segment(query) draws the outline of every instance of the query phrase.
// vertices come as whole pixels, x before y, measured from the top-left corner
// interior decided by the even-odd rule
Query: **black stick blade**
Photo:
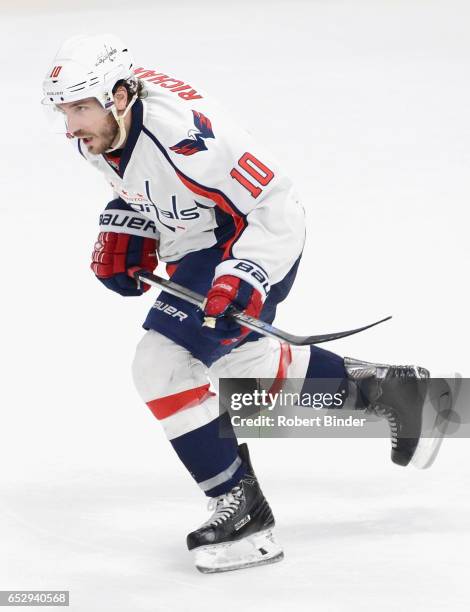
[[[389,316],[376,322],[351,330],[340,332],[317,335],[303,336],[294,335],[279,329],[266,322],[252,317],[232,307],[227,311],[227,316],[236,320],[244,326],[263,335],[275,338],[293,345],[300,346],[318,344],[335,340],[359,333],[392,318],[393,317]],[[151,273],[138,270],[131,275],[136,281],[144,282],[152,286],[158,287],[169,293],[194,305],[203,310],[205,298],[201,295],[178,284],[170,280],[164,279]]]
[[[373,323],[355,329],[340,332],[306,336],[300,336],[288,333],[278,329],[268,323],[248,316],[243,313],[233,311],[230,316],[251,329],[263,334],[289,343],[290,344],[300,346],[318,344],[327,342],[339,339],[359,333],[386,321],[393,317],[389,316]]]

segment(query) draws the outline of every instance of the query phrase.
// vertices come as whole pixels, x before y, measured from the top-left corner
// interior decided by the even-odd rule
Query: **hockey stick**
[[[226,315],[235,320],[244,326],[265,336],[268,336],[298,346],[317,344],[331,341],[349,336],[363,331],[379,324],[392,318],[391,315],[385,318],[368,325],[355,329],[341,332],[306,336],[299,336],[288,333],[277,328],[268,323],[245,314],[233,307],[229,307]],[[142,270],[138,270],[130,274],[138,283],[143,282],[151,286],[159,287],[168,293],[196,306],[202,310],[204,309],[205,297],[174,282]]]

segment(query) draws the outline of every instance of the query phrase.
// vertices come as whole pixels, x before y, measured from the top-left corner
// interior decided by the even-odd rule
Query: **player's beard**
[[[112,146],[112,145],[117,139],[119,132],[119,127],[112,113],[108,113],[105,117],[103,126],[97,133],[89,133],[81,135],[78,133],[78,137],[89,136],[93,139],[88,144],[84,138],[84,143],[91,154],[98,155],[102,154]]]

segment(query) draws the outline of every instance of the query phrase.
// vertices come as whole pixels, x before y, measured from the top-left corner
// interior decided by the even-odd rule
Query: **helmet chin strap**
[[[114,104],[111,111],[118,125],[119,129],[119,133],[117,142],[112,143],[111,148],[107,149],[105,153],[109,153],[118,149],[122,146],[127,136],[125,125],[125,118],[128,113],[138,97],[135,94],[124,111],[122,115],[118,115],[117,110]]]

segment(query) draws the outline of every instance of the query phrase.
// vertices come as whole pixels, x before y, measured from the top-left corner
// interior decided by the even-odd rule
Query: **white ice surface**
[[[166,71],[216,95],[274,152],[298,183],[308,215],[309,237],[299,277],[288,301],[279,310],[277,325],[298,333],[318,333],[352,327],[391,313],[395,319],[377,329],[330,345],[332,351],[365,359],[423,364],[436,373],[459,371],[470,377],[468,320],[470,115],[470,5],[466,2],[440,1],[192,2],[84,2],[74,11],[71,3],[22,1],[1,4],[0,34],[1,92],[0,248],[3,271],[0,327],[2,350],[0,477],[0,589],[70,589],[73,611],[239,610],[392,611],[461,611],[469,609],[469,453],[467,440],[446,440],[436,465],[427,473],[391,465],[388,440],[257,440],[250,442],[255,468],[275,513],[287,560],[279,564],[220,576],[197,575],[185,547],[185,534],[206,519],[205,501],[179,463],[153,416],[138,400],[128,370],[152,296],[126,301],[103,289],[87,268],[99,212],[110,197],[100,176],[74,155],[66,141],[47,133],[39,103],[42,78],[61,39],[78,32],[114,31],[127,40],[139,64]]]

